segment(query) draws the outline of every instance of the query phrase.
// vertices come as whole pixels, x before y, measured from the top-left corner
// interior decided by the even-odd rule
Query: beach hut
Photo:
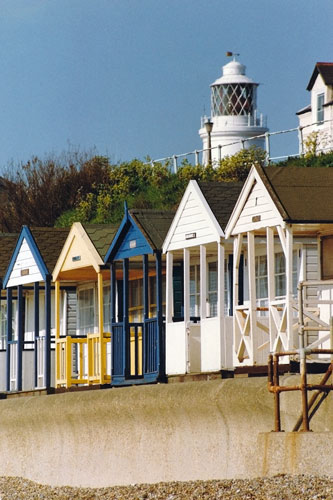
[[[162,249],[166,254],[167,270],[166,289],[166,370],[168,375],[191,373],[213,372],[232,369],[232,279],[232,241],[226,241],[224,230],[242,188],[242,183],[199,182],[192,180],[188,185],[169,230]]]
[[[55,284],[56,344],[56,387],[63,387],[68,388],[75,385],[109,384],[111,367],[110,352],[111,333],[110,314],[110,287],[108,267],[104,265],[104,257],[115,235],[118,226],[112,225],[89,225],[76,222],[72,226],[53,271],[53,279]],[[60,291],[64,286],[72,290],[71,298],[72,302],[71,315],[72,320],[61,328],[62,306]]]
[[[162,245],[175,213],[150,210],[133,210],[129,212],[125,205],[125,214],[117,233],[105,257],[105,263],[111,264],[111,308],[112,340],[112,385],[122,385],[154,382],[165,379],[165,355],[163,310],[165,306],[164,292],[165,288],[165,264],[162,255]]]
[[[9,262],[17,240],[18,235],[13,233],[0,233],[0,278],[1,282],[0,303],[0,391],[6,391],[7,384],[6,383],[6,361],[7,339],[7,309],[6,290],[2,288],[3,279],[5,275]],[[16,300],[13,301],[12,314],[15,320],[10,322],[15,326],[16,310]]]
[[[68,229],[42,228],[31,228],[23,226],[17,241],[3,281],[3,286],[7,291],[7,316],[6,387],[7,391],[24,391],[39,388],[50,388],[54,381],[51,376],[53,352],[51,354],[51,338],[54,332],[54,310],[51,305],[52,301],[51,296],[52,270],[68,233]]]
[[[286,351],[299,348],[298,325],[299,307],[297,295],[298,282],[313,282],[313,286],[307,286],[305,299],[308,306],[305,310],[307,321],[315,321],[319,313],[318,307],[314,307],[318,293],[318,288],[315,282],[321,278],[321,249],[325,248],[325,234],[332,234],[333,214],[332,192],[333,186],[333,168],[285,167],[271,166],[267,167],[253,166],[246,181],[232,214],[226,229],[226,237],[234,237],[234,257],[233,261],[234,291],[233,353],[235,366],[266,364],[268,353],[275,351]],[[245,284],[243,301],[238,300],[238,285],[237,278],[240,259],[243,254],[244,260],[244,280]],[[318,345],[318,328],[307,332],[305,340],[306,346]],[[328,257],[331,247],[327,239],[327,265],[332,254]]]

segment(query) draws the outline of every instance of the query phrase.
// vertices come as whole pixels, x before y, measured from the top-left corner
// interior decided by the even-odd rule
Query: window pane
[[[284,296],[286,293],[286,281],[285,274],[275,275],[275,280],[276,296],[281,297],[279,296]]]

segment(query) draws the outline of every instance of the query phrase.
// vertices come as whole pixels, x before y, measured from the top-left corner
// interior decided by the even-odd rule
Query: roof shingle
[[[162,211],[146,209],[135,209],[128,211],[133,218],[154,250],[161,250],[166,236],[175,214],[173,211]]]
[[[92,242],[103,261],[115,235],[118,229],[119,225],[114,225],[104,224],[106,225],[91,224],[89,225],[83,224],[84,229]]]
[[[227,224],[243,186],[243,182],[209,182],[197,181],[200,189],[213,213],[221,227],[224,230]]]
[[[69,232],[69,228],[59,228],[39,227],[34,228],[29,228],[34,239],[45,264],[47,268],[50,273],[52,272],[56,263]]]
[[[277,167],[271,166],[269,167],[256,167],[259,173],[269,191],[273,196],[282,205],[282,209],[278,206],[283,219],[292,222],[311,222],[315,223],[320,222],[333,222],[333,168],[329,167]]]

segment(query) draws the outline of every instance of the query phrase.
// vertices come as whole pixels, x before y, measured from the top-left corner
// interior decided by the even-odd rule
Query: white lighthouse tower
[[[245,75],[246,67],[235,59],[236,54],[228,52],[227,56],[233,56],[233,60],[222,67],[222,76],[211,84],[211,118],[203,117],[199,134],[203,142],[203,149],[212,148],[210,157],[208,151],[205,151],[203,163],[216,162],[222,157],[235,154],[243,148],[248,148],[254,145],[265,149],[265,137],[260,137],[268,131],[265,117],[257,111],[256,95],[258,84]]]

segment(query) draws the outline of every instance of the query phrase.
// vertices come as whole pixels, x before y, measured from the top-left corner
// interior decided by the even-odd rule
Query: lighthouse
[[[265,145],[265,139],[264,135],[268,130],[265,117],[257,112],[257,89],[259,85],[246,75],[246,67],[235,59],[237,54],[227,53],[228,56],[233,56],[233,60],[222,67],[222,76],[211,84],[211,118],[203,117],[201,121],[201,127],[199,131],[200,138],[202,139],[204,152],[203,163],[206,164],[210,162],[215,163],[225,156],[233,155],[244,148],[248,148],[255,145],[264,149]],[[210,154],[207,148],[212,147]]]

